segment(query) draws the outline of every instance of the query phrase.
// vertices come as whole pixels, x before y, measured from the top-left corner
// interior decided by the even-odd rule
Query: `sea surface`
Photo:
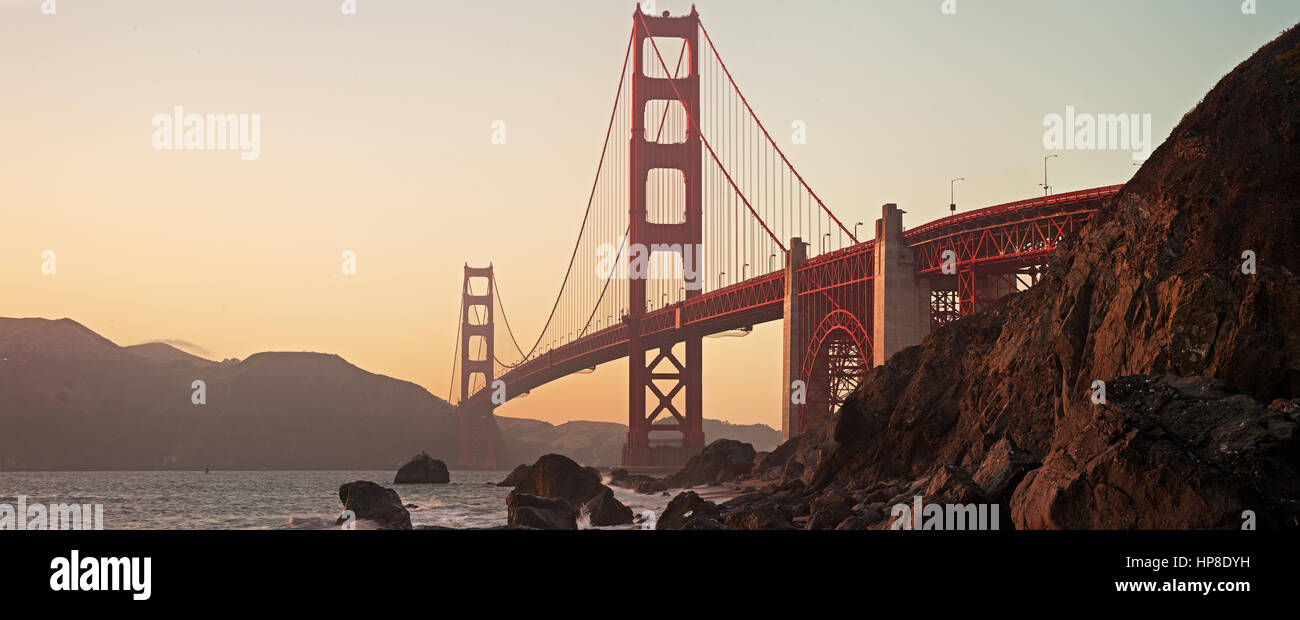
[[[103,504],[104,530],[131,529],[171,530],[330,529],[342,509],[337,490],[342,483],[366,479],[396,490],[404,503],[417,505],[409,509],[413,526],[430,525],[464,528],[506,525],[506,497],[511,488],[494,486],[508,475],[509,471],[452,471],[450,484],[392,485],[393,471],[211,471],[130,471],[0,472],[0,503],[16,507],[19,495],[25,495],[28,504]],[[638,516],[649,510],[660,513],[670,498],[662,495],[643,495],[615,487],[614,494]]]

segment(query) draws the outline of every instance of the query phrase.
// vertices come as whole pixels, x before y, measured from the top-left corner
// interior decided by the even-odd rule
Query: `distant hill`
[[[119,468],[336,469],[393,469],[423,450],[454,463],[458,445],[458,422],[452,407],[417,385],[361,370],[335,355],[312,353],[259,353],[241,362],[215,363],[159,343],[122,348],[71,319],[0,319],[0,469]],[[207,405],[191,404],[192,381],[205,381]]]
[[[71,319],[0,318],[0,469],[159,469],[182,468],[339,470],[396,468],[422,450],[454,466],[459,450],[459,421],[454,408],[418,385],[362,370],[336,355],[299,352],[269,352],[217,363],[159,342],[121,347]],[[627,427],[614,423],[575,421],[557,426],[537,420],[499,417],[501,468],[532,461],[543,454],[557,451],[587,465],[618,464]],[[777,431],[762,425],[739,426],[706,419],[705,432],[710,440],[726,437],[753,443],[758,450],[770,450],[780,441]],[[206,405],[191,402],[194,380],[205,381]]]
[[[180,362],[193,367],[211,367],[218,363],[186,352],[166,343],[155,342],[123,347],[128,351],[150,361],[158,363],[169,363]]]

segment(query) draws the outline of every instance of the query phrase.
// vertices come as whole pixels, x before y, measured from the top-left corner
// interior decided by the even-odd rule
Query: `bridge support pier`
[[[916,276],[914,251],[904,242],[902,219],[904,212],[891,202],[882,206],[882,218],[876,221],[876,241],[874,262],[873,329],[872,340],[873,366],[883,365],[892,355],[901,349],[919,344],[930,331],[931,294],[928,280]]]
[[[641,336],[632,335],[629,361],[629,386],[630,422],[622,457],[622,465],[638,467],[679,467],[705,447],[702,410],[702,337],[688,335],[681,344],[684,349],[684,359],[679,358],[672,344],[663,345],[648,363]],[[650,436],[651,431],[675,431],[681,434],[681,445],[653,445]],[[655,423],[656,419],[665,411],[673,418],[673,422]],[[646,415],[647,394],[656,407]],[[679,409],[675,401],[680,394],[685,405]],[[672,381],[661,385],[655,381]]]
[[[783,311],[783,363],[782,368],[783,378],[781,390],[782,405],[781,424],[782,442],[785,442],[802,432],[799,426],[801,404],[794,402],[794,382],[801,379],[801,365],[807,343],[803,342],[802,325],[802,315],[799,302],[798,269],[806,257],[807,249],[801,238],[793,237],[790,241],[785,268],[785,285]]]

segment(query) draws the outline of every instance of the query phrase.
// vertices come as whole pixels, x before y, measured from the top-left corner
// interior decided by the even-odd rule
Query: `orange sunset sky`
[[[191,352],[216,360],[270,350],[334,352],[366,370],[413,381],[446,398],[464,262],[494,265],[519,341],[531,343],[560,284],[592,182],[635,5],[621,0],[468,2],[357,0],[357,15],[342,14],[339,0],[58,0],[55,15],[42,15],[40,0],[0,1],[0,316],[72,318],[123,346],[158,340],[185,341]],[[1243,15],[1236,0],[1170,2],[957,0],[957,15],[942,15],[939,0],[820,1],[714,0],[694,3],[739,85],[804,177],[843,221],[873,223],[885,202],[898,202],[911,226],[947,215],[950,178],[962,176],[956,200],[966,209],[1041,195],[1043,118],[1071,106],[1090,112],[1150,114],[1157,143],[1221,76],[1300,17],[1298,3],[1260,0],[1257,15]],[[780,427],[780,325],[768,323],[748,337],[705,340],[705,417]],[[625,361],[546,386],[497,410],[503,416],[626,422]],[[246,162],[234,151],[155,151],[151,119],[180,105],[190,112],[261,114],[261,155]],[[1052,161],[1052,184],[1059,192],[1123,182],[1136,171],[1129,152],[1067,152]],[[791,145],[788,130],[796,119],[807,123],[807,144]],[[340,273],[345,249],[357,252],[357,275]],[[507,122],[507,144],[491,143],[494,120]],[[57,274],[41,274],[42,251],[57,255]],[[687,11],[691,3],[659,0],[657,10]]]

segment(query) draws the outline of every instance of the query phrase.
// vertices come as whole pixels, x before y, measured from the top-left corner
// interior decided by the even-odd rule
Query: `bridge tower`
[[[689,15],[676,17],[645,15],[638,4],[634,17],[631,106],[629,238],[630,248],[668,247],[679,253],[692,252],[692,256],[680,255],[681,260],[700,260],[698,250],[702,240],[702,144],[700,135],[688,124],[684,141],[675,142],[679,137],[658,138],[647,135],[647,107],[653,102],[671,107],[680,97],[686,115],[700,123],[699,52],[699,18],[694,8]],[[629,336],[629,429],[621,460],[624,466],[678,466],[705,446],[702,419],[702,334],[683,333],[679,342],[662,344],[652,360],[646,361],[647,350],[641,331],[648,300],[645,277],[637,277],[635,268],[630,279],[629,313],[626,318]],[[654,170],[679,172],[681,186],[685,208],[678,222],[650,222],[647,185]],[[658,41],[681,39],[687,59],[685,77],[649,77],[663,67],[660,56],[648,41],[652,37]],[[681,446],[652,446],[650,432],[680,432]],[[685,296],[689,301],[701,292],[685,284]],[[674,421],[666,423],[655,422],[663,412],[671,415]],[[656,404],[647,415],[647,396]],[[628,253],[629,267],[636,258],[633,251]],[[667,389],[656,381],[673,382]],[[684,359],[674,350],[680,343]]]
[[[494,379],[494,280],[493,267],[475,268],[465,265],[462,295],[460,359],[460,392],[462,404],[459,411],[460,427],[459,467],[466,469],[498,469],[496,450],[499,435],[494,413],[495,406],[491,398],[479,399],[480,405],[468,405],[472,387],[482,384],[480,389],[491,390]],[[484,293],[475,295],[472,284],[477,280],[485,282]]]

